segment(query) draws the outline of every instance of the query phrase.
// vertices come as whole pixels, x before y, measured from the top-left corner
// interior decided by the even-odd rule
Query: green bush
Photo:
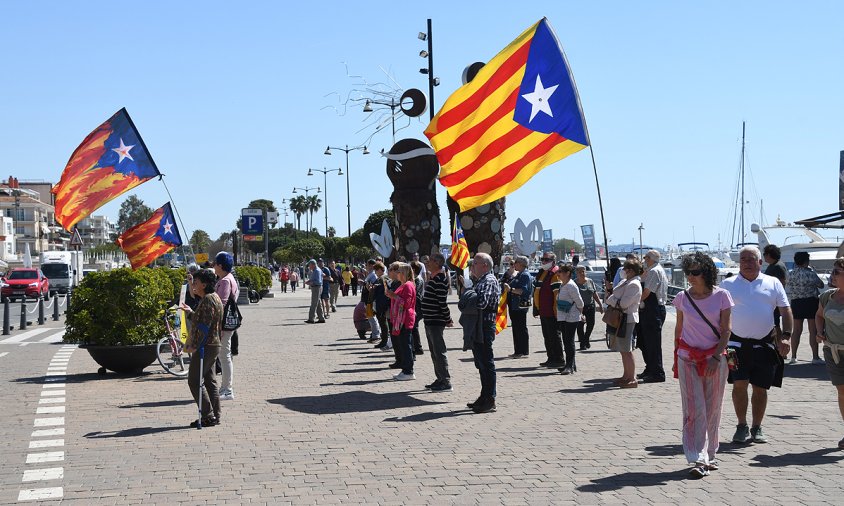
[[[239,266],[234,269],[234,274],[239,283],[244,284],[248,283],[251,288],[257,291],[268,290],[272,284],[272,276],[269,270],[265,268],[257,266]]]
[[[162,311],[172,302],[174,290],[170,269],[154,269],[144,268],[136,271],[126,268],[109,271],[93,273],[84,278],[71,297],[71,307],[66,320],[66,332],[62,340],[67,343],[102,345],[122,345],[155,344],[166,332]]]

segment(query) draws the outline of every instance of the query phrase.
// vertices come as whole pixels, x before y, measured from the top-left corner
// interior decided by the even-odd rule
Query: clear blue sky
[[[398,2],[147,2],[124,5],[107,2],[18,2],[0,1],[0,175],[57,181],[73,149],[94,128],[120,108],[127,107],[166,180],[187,230],[204,229],[214,238],[233,227],[242,207],[255,198],[290,199],[293,186],[323,186],[323,176],[306,178],[307,168],[346,168],[343,153],[324,157],[325,146],[361,145],[374,131],[359,104],[340,115],[331,107],[361,85],[357,75],[370,82],[387,82],[386,69],[402,88],[427,88],[417,34],[432,17],[438,108],[459,85],[463,68],[473,61],[487,61],[532,23],[547,15],[565,49],[578,87],[597,161],[610,245],[638,240],[638,224],[644,224],[644,242],[658,247],[692,240],[728,243],[739,160],[742,119],[747,121],[748,221],[759,218],[759,200],[764,200],[766,221],[801,219],[837,210],[838,152],[844,148],[843,3],[830,1],[802,4],[778,1],[718,2],[542,2],[542,7],[495,0],[483,3],[433,1],[410,7]],[[594,223],[600,239],[600,218],[589,151],[582,151],[547,168],[507,199],[507,232],[517,219],[538,219],[558,237],[580,237],[579,225]],[[352,226],[358,228],[370,213],[389,207],[390,186],[379,150],[392,145],[388,127],[369,141],[373,155],[351,154]],[[328,175],[329,224],[346,235],[346,177]],[[168,201],[162,184],[152,180],[134,191],[153,209]],[[425,121],[415,120],[397,136],[424,138]],[[97,212],[116,218],[120,198]],[[322,231],[325,223],[321,211],[314,224]],[[445,208],[444,191],[439,187],[439,203]]]

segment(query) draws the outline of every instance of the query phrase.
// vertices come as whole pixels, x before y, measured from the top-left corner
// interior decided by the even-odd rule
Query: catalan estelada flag
[[[123,193],[160,174],[139,135],[125,108],[119,111],[89,134],[73,153],[64,170],[60,181],[51,191],[56,195],[55,218],[66,230],[71,230],[74,225],[100,207]]]
[[[447,100],[425,131],[434,148],[441,167],[439,179],[463,211],[494,201],[515,191],[543,168],[588,146],[589,141],[575,84],[561,46],[547,20],[543,19],[522,34],[481,69],[472,81],[457,89]]]
[[[468,264],[470,256],[469,248],[464,235],[459,216],[455,216],[455,223],[453,231],[451,250],[449,258],[449,262],[456,267],[462,270],[464,270]]]
[[[502,331],[507,327],[508,322],[507,315],[507,293],[502,293],[499,303],[498,307],[495,321],[496,325],[496,335]]]
[[[133,270],[136,270],[152,263],[155,259],[176,247],[182,245],[182,241],[174,219],[170,203],[156,210],[148,220],[129,229],[119,236],[117,240],[118,244],[128,256]]]

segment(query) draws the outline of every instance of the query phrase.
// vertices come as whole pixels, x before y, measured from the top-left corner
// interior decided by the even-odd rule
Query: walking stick
[[[208,337],[209,329],[207,325],[201,322],[198,327],[203,336],[199,349],[200,362],[199,363],[199,379],[198,412],[198,418],[197,429],[202,430],[202,399],[205,386],[204,383],[204,349]]]

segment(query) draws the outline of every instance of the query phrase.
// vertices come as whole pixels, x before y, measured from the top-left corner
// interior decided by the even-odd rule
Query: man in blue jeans
[[[493,344],[495,337],[495,320],[501,293],[499,283],[492,273],[493,267],[492,257],[485,253],[476,253],[471,269],[476,281],[473,288],[477,294],[477,307],[481,314],[481,321],[483,338],[482,342],[474,342],[472,348],[475,364],[479,372],[481,383],[481,394],[475,402],[467,404],[475,413],[484,413],[496,410],[496,375],[493,350]]]

